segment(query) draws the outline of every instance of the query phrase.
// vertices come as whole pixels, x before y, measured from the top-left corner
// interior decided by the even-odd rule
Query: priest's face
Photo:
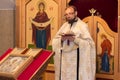
[[[76,11],[71,7],[70,7],[66,9],[65,12],[65,17],[67,21],[71,21],[77,17],[77,11]]]

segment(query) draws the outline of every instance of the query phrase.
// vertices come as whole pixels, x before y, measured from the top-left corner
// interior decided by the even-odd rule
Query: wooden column
[[[118,48],[118,56],[119,54],[118,59],[118,79],[116,80],[120,80],[120,75],[119,77],[120,73],[120,0],[118,0],[118,42],[119,40],[118,45],[119,43]]]
[[[25,47],[25,5],[26,1],[24,0],[16,0],[16,46],[19,47]]]

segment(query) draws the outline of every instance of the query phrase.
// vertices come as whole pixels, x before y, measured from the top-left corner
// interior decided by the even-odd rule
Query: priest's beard
[[[77,17],[74,18],[70,20],[67,19],[68,23],[71,24],[71,27],[73,23],[76,22],[77,22]]]

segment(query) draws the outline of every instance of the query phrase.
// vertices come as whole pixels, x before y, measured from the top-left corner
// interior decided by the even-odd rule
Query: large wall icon
[[[38,48],[42,48],[46,49],[50,44],[51,46],[51,41],[57,31],[58,27],[58,5],[52,0],[33,0],[29,2],[26,5],[26,45],[28,46],[33,45]]]

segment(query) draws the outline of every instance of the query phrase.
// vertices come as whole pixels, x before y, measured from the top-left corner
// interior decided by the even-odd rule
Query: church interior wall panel
[[[15,43],[14,42],[14,34],[15,36],[14,31],[14,23],[15,25],[14,16],[15,15],[14,12],[16,11],[12,10],[0,10],[0,46],[1,44],[0,49],[0,55],[1,55],[9,48],[10,48],[14,47]]]
[[[14,26],[15,22],[15,18],[14,20],[15,16],[15,9],[14,11],[15,7],[15,2],[14,4],[15,0],[0,0],[0,46],[1,44],[0,49],[0,55],[4,53],[7,49],[14,46],[15,45],[14,42],[14,32],[15,24]]]

